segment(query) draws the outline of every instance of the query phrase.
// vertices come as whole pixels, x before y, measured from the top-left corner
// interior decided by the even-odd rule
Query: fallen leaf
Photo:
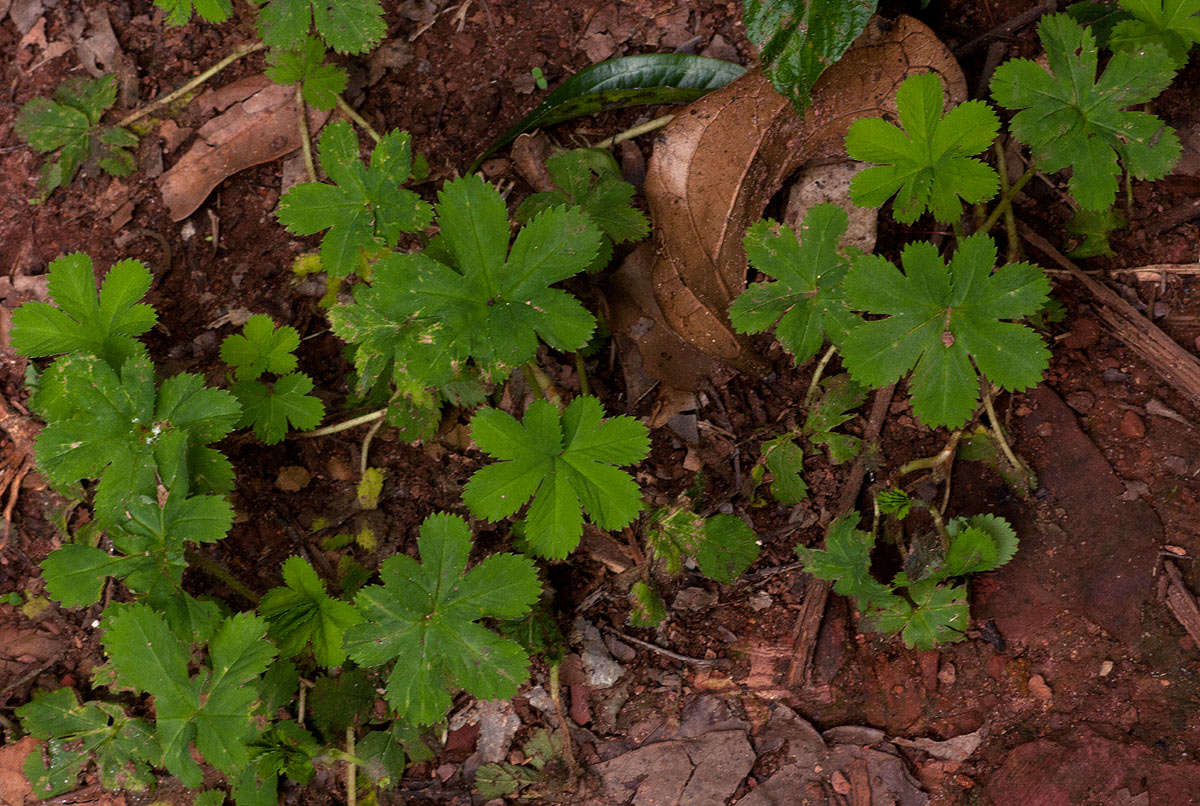
[[[192,214],[219,183],[228,177],[249,167],[274,160],[299,148],[298,114],[294,88],[274,84],[264,74],[247,78],[199,97],[196,103],[225,111],[202,126],[197,132],[197,140],[184,156],[158,179],[158,184],[173,221],[180,221]],[[308,130],[315,134],[328,118],[330,113],[310,108],[308,112]]]
[[[23,767],[26,757],[37,748],[38,741],[32,737],[27,736],[19,741],[0,747],[0,803],[4,806],[21,806],[32,794],[32,789],[23,772]]]
[[[659,136],[647,172],[645,191],[655,228],[655,243],[635,250],[612,280],[614,329],[638,345],[646,373],[670,386],[693,390],[706,381],[728,378],[715,368],[724,367],[761,375],[767,366],[728,325],[727,308],[746,286],[747,264],[741,241],[748,225],[761,217],[767,203],[799,168],[810,161],[844,157],[844,134],[855,119],[895,113],[895,89],[911,73],[931,71],[942,74],[952,101],[966,98],[965,78],[951,54],[926,25],[904,15],[893,23],[874,21],[841,60],[829,69],[814,88],[811,107],[802,119],[757,69],[687,106]]]
[[[21,35],[28,33],[42,16],[44,12],[43,0],[11,0],[9,15]]]
[[[132,59],[123,51],[117,39],[104,5],[97,4],[87,9],[85,20],[81,18],[72,21],[68,28],[75,45],[76,54],[85,70],[95,78],[111,73],[117,76],[120,93],[120,105],[128,107],[135,105],[137,98],[137,71]]]

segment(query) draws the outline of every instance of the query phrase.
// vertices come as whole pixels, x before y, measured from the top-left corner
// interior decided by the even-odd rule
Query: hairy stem
[[[199,74],[179,88],[149,103],[128,115],[116,124],[119,127],[125,127],[135,122],[159,107],[170,103],[185,95],[200,86],[230,65],[245,56],[265,48],[266,44],[260,41],[247,45],[241,46],[211,67]]]
[[[1036,167],[1031,165],[1013,185],[1006,192],[988,217],[980,227],[979,232],[989,232],[1006,210],[1011,210],[1011,204],[1014,197],[1036,174]]]
[[[356,111],[348,105],[341,95],[337,95],[336,99],[339,110],[368,134],[375,143],[380,142],[381,137],[369,123]]]
[[[574,354],[574,361],[581,395],[590,395],[590,388],[583,356],[577,350]]]
[[[951,435],[944,447],[935,455],[911,460],[900,467],[897,473],[897,479],[916,471],[925,469],[937,472],[948,462],[952,461],[957,445],[961,438],[963,433],[962,429],[956,429]]]
[[[347,760],[346,787],[347,785],[347,802],[348,806],[356,806],[356,798],[357,794],[356,777],[357,765],[353,758],[355,755],[355,734],[353,725],[346,728],[346,752],[352,758]]]
[[[1005,208],[1003,213],[1007,240],[1007,249],[1006,254],[1008,263],[1014,262],[1019,258],[1020,242],[1016,226],[1015,216],[1010,202]],[[1010,197],[1007,169],[1007,162],[1003,147],[997,141],[993,146],[996,159],[1002,197]]]
[[[386,415],[387,409],[383,408],[351,419],[347,421],[292,435],[296,438],[313,438],[331,435],[382,419]]]
[[[225,584],[232,590],[253,604],[257,605],[261,598],[260,594],[256,593],[233,575],[226,567],[216,560],[190,546],[184,550],[187,564],[195,566],[217,580]]]
[[[664,127],[676,117],[672,114],[663,116],[631,128],[596,143],[593,148],[607,149],[627,140],[632,139]]]
[[[373,440],[385,421],[382,417],[373,424],[364,437],[362,442],[360,454],[360,476],[365,476],[369,466],[368,459],[370,447]]]
[[[984,404],[993,438],[1014,470],[1027,482],[1031,479],[1032,474],[1026,465],[1016,456],[1004,434],[995,411],[993,401],[994,394],[991,384],[987,384],[983,396]]]
[[[303,98],[301,85],[297,84],[295,93],[298,112],[298,123],[301,145],[306,171],[310,182],[316,183],[318,180],[313,159],[310,135],[307,123],[307,106]]]
[[[818,391],[821,378],[826,367],[837,351],[837,347],[831,344],[819,361],[815,369],[806,392],[803,402],[803,406],[807,409],[815,398]]]

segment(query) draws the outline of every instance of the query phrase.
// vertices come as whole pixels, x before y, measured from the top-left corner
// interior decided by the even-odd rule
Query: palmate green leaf
[[[64,82],[54,91],[54,98],[36,97],[25,104],[18,114],[14,130],[19,137],[40,153],[58,152],[58,158],[44,163],[39,182],[39,194],[32,202],[41,203],[57,188],[72,181],[82,163],[94,158],[103,169],[114,175],[123,176],[133,171],[135,161],[127,149],[137,144],[138,138],[127,129],[99,125],[104,112],[115,103],[117,87],[115,75],[106,75],[93,79],[74,77]]]
[[[272,50],[268,55],[267,76],[276,83],[286,85],[299,84],[305,102],[318,109],[331,110],[336,105],[338,96],[347,87],[348,75],[342,67],[324,62],[325,50],[323,43],[313,37],[305,37],[299,47],[286,50]]]
[[[123,520],[125,509],[136,497],[153,490],[159,477],[170,487],[178,485],[177,477],[189,478],[192,450],[225,437],[236,423],[241,413],[236,399],[224,391],[204,387],[202,377],[184,373],[165,380],[156,394],[152,365],[143,357],[127,359],[119,375],[95,356],[75,354],[61,359],[56,363],[62,386],[57,390],[75,412],[50,422],[35,440],[35,455],[40,470],[53,483],[68,485],[86,478],[100,478],[95,497],[95,513],[104,526]],[[46,407],[62,413],[62,402]]]
[[[947,522],[947,532],[954,541],[964,531],[978,531],[987,535],[996,547],[995,559],[984,567],[975,568],[972,572],[993,570],[1008,563],[1016,553],[1019,543],[1015,530],[1005,518],[990,514],[984,514],[965,517],[957,517]]]
[[[502,376],[535,356],[539,337],[554,349],[568,351],[582,348],[594,330],[595,320],[573,295],[550,286],[584,271],[596,255],[602,235],[588,215],[574,208],[553,208],[543,211],[519,232],[510,249],[508,216],[504,201],[494,188],[473,174],[444,184],[436,207],[440,232],[438,242],[451,266],[426,254],[388,259],[408,264],[409,272],[399,279],[398,295],[412,316],[443,324],[446,337],[463,358],[468,355],[481,367]]]
[[[962,214],[961,199],[972,205],[993,198],[1000,184],[996,170],[974,157],[992,145],[1000,123],[995,113],[982,101],[970,101],[957,105],[943,117],[943,84],[937,73],[924,73],[907,77],[896,92],[901,129],[879,118],[862,118],[852,124],[846,134],[847,153],[854,159],[877,164],[857,174],[851,182],[851,199],[860,207],[877,208],[895,194],[894,217],[904,223],[913,223],[928,208],[937,220],[944,223],[958,222]]]
[[[275,647],[266,639],[266,622],[251,614],[239,614],[226,619],[208,645],[208,662],[194,678],[187,675],[191,648],[174,636],[163,617],[145,604],[114,604],[105,610],[102,640],[119,684],[154,697],[156,731],[160,752],[155,766],[164,766],[187,786],[196,788],[202,781],[201,769],[188,751],[192,742],[205,760],[227,775],[242,771],[249,759],[247,744],[257,733],[252,718],[258,695],[254,683],[275,657]]]
[[[963,640],[970,620],[967,590],[964,586],[946,588],[929,581],[912,584],[907,589],[916,607],[901,599],[893,607],[873,611],[867,614],[864,621],[868,628],[883,633],[901,632],[904,643],[910,649],[931,650],[941,643],[950,643]]]
[[[293,328],[287,325],[276,327],[272,319],[265,315],[257,314],[251,316],[243,326],[242,333],[229,335],[223,340],[220,350],[221,360],[234,367],[237,380],[255,380],[265,372],[282,375],[292,372],[296,368],[297,360],[294,353],[300,342],[299,333]]]
[[[833,583],[833,590],[842,595],[855,598],[861,607],[878,607],[886,609],[897,607],[903,601],[891,591],[890,587],[876,580],[870,573],[871,551],[874,545],[874,535],[856,529],[861,516],[856,512],[852,512],[833,521],[826,530],[825,549],[811,549],[798,545],[795,550],[806,571],[816,577]]]
[[[1119,22],[1113,27],[1108,43],[1112,50],[1128,52],[1135,55],[1154,45],[1159,45],[1165,49],[1174,67],[1178,69],[1186,65],[1190,49],[1200,41],[1200,0],[1119,0],[1120,7],[1132,15],[1133,19]]]
[[[341,738],[348,727],[366,722],[375,700],[375,688],[367,674],[362,669],[348,669],[336,676],[324,676],[317,679],[310,695],[313,721],[328,740],[334,742]]]
[[[372,49],[387,33],[380,0],[338,0],[331,2],[324,0],[266,0],[265,6],[259,10],[258,25],[261,38],[269,47],[285,49],[299,47],[314,23],[319,34],[330,47],[341,53],[363,53]]]
[[[356,755],[363,760],[362,770],[375,785],[385,788],[400,780],[405,770],[408,758],[417,763],[432,758],[433,752],[422,739],[419,729],[404,720],[394,720],[386,729],[370,731],[356,745]]]
[[[317,663],[323,666],[338,666],[346,659],[342,644],[345,630],[360,620],[358,612],[351,604],[328,596],[324,585],[311,566],[303,558],[294,556],[285,561],[282,571],[285,587],[274,588],[265,594],[259,604],[258,611],[267,619],[270,634],[283,656],[294,657],[310,645]]]
[[[810,100],[810,91],[824,70],[836,63],[864,29],[876,8],[876,0],[746,0],[743,16],[747,36],[759,50],[759,60],[776,90],[789,99],[798,112],[803,113]]]
[[[846,231],[847,213],[835,204],[819,204],[806,215],[801,227],[802,243],[788,226],[769,220],[758,221],[749,228],[743,242],[751,266],[774,278],[774,282],[753,283],[730,305],[729,314],[734,327],[744,333],[759,333],[773,327],[781,344],[801,363],[815,355],[828,334],[841,333],[841,322],[847,317],[840,290],[840,283],[847,270],[847,263],[838,252],[839,239]]]
[[[803,449],[796,443],[794,434],[788,433],[762,444],[761,449],[761,457],[766,469],[772,473],[773,478],[769,490],[776,501],[787,506],[795,505],[806,499],[808,494],[808,488],[803,477]]]
[[[333,183],[304,183],[292,188],[282,197],[277,213],[278,220],[293,234],[309,235],[328,230],[322,241],[320,252],[322,267],[331,277],[343,277],[362,270],[364,254],[380,247],[394,248],[402,232],[419,232],[432,220],[432,208],[412,191],[400,186],[410,178],[412,167],[410,139],[408,132],[392,131],[384,135],[374,149],[368,166],[364,166],[359,157],[359,144],[351,125],[345,121],[337,121],[326,126],[319,139],[318,152],[321,167]]]
[[[848,374],[843,373],[821,380],[822,395],[810,410],[805,420],[803,431],[814,444],[826,445],[831,463],[838,464],[847,461],[857,455],[862,446],[862,440],[854,436],[833,431],[854,417],[853,410],[862,405],[866,398],[867,391]]]
[[[99,770],[101,785],[110,790],[128,789],[142,791],[155,780],[146,763],[154,760],[157,748],[150,725],[144,719],[130,719],[118,705],[100,702],[88,702],[81,705],[73,689],[61,688],[54,691],[36,693],[32,701],[15,710],[25,731],[34,737],[48,742],[49,766],[44,762],[40,748],[27,758],[25,770],[34,794],[42,800],[76,788],[79,774],[91,760]]]
[[[274,724],[249,745],[250,765],[257,777],[266,781],[285,777],[302,785],[307,784],[315,773],[312,759],[323,749],[314,736],[294,721],[281,721]]]
[[[724,514],[717,514],[706,519],[704,527],[704,537],[696,551],[696,560],[701,572],[707,577],[722,584],[733,583],[757,558],[760,551],[760,544],[753,529],[737,516]]]
[[[592,522],[603,529],[617,529],[629,524],[643,507],[637,482],[617,467],[641,462],[650,448],[647,428],[633,418],[622,416],[605,419],[601,403],[594,397],[580,396],[567,407],[560,418],[554,405],[542,399],[532,402],[522,422],[497,409],[481,409],[471,421],[471,436],[481,450],[500,461],[477,470],[468,482],[462,496],[474,515],[494,521],[513,515],[532,498],[526,517],[525,537],[536,552],[548,558],[563,559],[577,546],[582,534],[581,506]]]
[[[216,23],[222,22],[228,18],[232,8],[232,0],[154,0],[154,4],[166,12],[165,21],[170,25],[180,26],[188,23],[192,16],[194,6],[195,12],[203,19],[209,22]]]
[[[135,339],[157,322],[153,307],[139,303],[151,286],[152,277],[145,265],[136,260],[123,260],[110,267],[97,294],[92,261],[85,253],[73,253],[50,262],[47,275],[47,289],[57,306],[39,302],[25,303],[12,313],[12,347],[22,355],[35,358],[78,352],[92,354],[104,360],[115,370],[119,370],[129,358],[146,355],[145,347]]]
[[[437,513],[423,522],[418,541],[421,563],[401,554],[384,560],[380,574],[383,584],[361,589],[355,603],[365,621],[346,630],[346,648],[351,658],[364,668],[394,663],[387,682],[386,699],[397,714],[420,726],[440,720],[452,704],[448,689],[461,688],[480,699],[501,699],[513,696],[528,673],[528,657],[520,645],[477,624],[483,617],[516,618],[528,610],[542,591],[531,559],[509,554],[492,555],[465,573],[472,542],[470,530],[463,518]]]
[[[290,428],[301,432],[316,427],[324,416],[324,405],[320,399],[310,394],[314,384],[310,377],[302,373],[293,373],[279,378],[270,384],[253,380],[236,381],[230,389],[242,407],[242,425],[252,426],[255,434],[265,444],[275,444],[283,440]]]
[[[544,210],[563,205],[579,207],[591,218],[605,236],[596,257],[587,271],[599,271],[606,267],[612,258],[614,243],[634,242],[645,238],[649,231],[649,223],[644,213],[631,205],[636,189],[623,179],[615,159],[607,152],[600,149],[576,149],[557,153],[547,160],[546,167],[558,190],[532,194],[523,201],[513,217],[519,222],[527,223]]]
[[[1040,269],[1027,263],[1008,264],[992,272],[996,257],[995,245],[987,235],[977,234],[962,240],[948,267],[931,243],[909,243],[902,252],[903,274],[886,259],[873,255],[856,258],[843,284],[850,306],[887,317],[864,323],[847,336],[842,348],[843,361],[856,381],[871,387],[887,386],[912,370],[909,389],[914,412],[927,426],[959,427],[970,417],[978,401],[979,385],[976,368],[994,384],[1015,392],[1038,384],[1050,356],[1040,336],[1027,326],[1005,321],[1031,315],[1041,308],[1049,294],[1049,283]]]
[[[1044,17],[1037,28],[1049,62],[1049,70],[1027,59],[1010,59],[998,67],[991,82],[992,97],[1003,107],[1019,110],[1009,126],[1014,135],[1031,149],[1038,167],[1049,172],[1073,168],[1068,186],[1073,197],[1087,210],[1103,210],[1113,205],[1117,191],[1118,158],[1132,176],[1142,179],[1158,179],[1168,173],[1180,154],[1180,144],[1174,130],[1150,113],[1124,111],[1127,107],[1151,101],[1173,80],[1174,72],[1170,56],[1157,44],[1139,48],[1138,53],[1116,52],[1100,77],[1096,78],[1098,56],[1093,34],[1064,13]]]

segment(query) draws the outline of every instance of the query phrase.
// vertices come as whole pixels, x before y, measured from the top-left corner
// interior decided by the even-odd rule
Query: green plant
[[[614,244],[629,243],[644,239],[649,232],[649,223],[645,215],[631,204],[636,191],[633,185],[623,180],[620,169],[612,155],[600,149],[575,149],[558,153],[546,159],[546,167],[558,190],[535,193],[526,198],[517,209],[514,218],[522,224],[528,223],[540,213],[550,208],[564,205],[577,207],[587,214],[604,235],[596,256],[587,271],[601,271],[612,261]]]
[[[1115,24],[1107,41],[1113,50],[1139,54],[1149,47],[1157,44],[1165,49],[1174,67],[1179,70],[1186,64],[1189,52],[1194,45],[1200,42],[1200,2],[1196,0],[1119,0],[1119,6],[1131,15],[1132,19],[1119,21]]]
[[[837,519],[828,527],[824,549],[795,548],[808,573],[834,583],[835,592],[855,598],[869,628],[884,633],[900,633],[908,648],[931,649],[939,643],[963,640],[970,619],[966,585],[953,582],[969,575],[991,571],[1005,564],[1014,556],[1019,540],[1005,519],[992,515],[955,518],[945,525],[931,547],[915,543],[906,553],[905,570],[896,573],[890,583],[879,582],[870,572],[875,535],[856,529],[860,517],[856,511]]]
[[[525,516],[525,537],[532,549],[542,556],[562,560],[578,545],[583,526],[581,508],[587,512],[590,520],[602,529],[619,529],[632,521],[642,507],[639,486],[618,466],[638,463],[650,449],[647,428],[633,418],[621,416],[605,420],[601,403],[593,397],[580,396],[560,414],[552,403],[542,400],[532,402],[522,422],[496,409],[481,409],[471,421],[471,437],[482,450],[499,461],[481,468],[471,477],[463,491],[463,499],[475,515],[495,521],[515,514],[528,500],[533,499]]]
[[[1150,101],[1170,83],[1175,74],[1170,55],[1158,44],[1145,45],[1136,54],[1118,50],[1097,80],[1098,54],[1093,34],[1065,13],[1043,17],[1037,32],[1046,52],[1049,70],[1027,59],[1012,59],[998,66],[991,83],[991,93],[998,104],[1018,111],[1010,123],[1010,132],[1031,149],[1038,168],[1050,172],[1073,169],[1068,185],[1072,196],[1086,210],[1105,210],[1115,202],[1120,166],[1137,179],[1159,179],[1169,171],[1181,152],[1176,132],[1148,112],[1125,111],[1125,107]]]
[[[309,645],[318,665],[329,667],[342,665],[346,657],[343,642],[345,631],[362,620],[359,612],[350,604],[327,594],[324,584],[309,563],[301,557],[292,556],[283,563],[282,574],[285,586],[271,589],[263,596],[258,605],[258,611],[267,620],[269,633],[284,657],[296,657]]]
[[[371,50],[387,32],[380,0],[339,0],[335,2],[319,2],[315,0],[255,0],[261,7],[258,14],[258,28],[261,39],[271,48],[288,50],[301,46],[313,27],[329,47],[341,53],[361,53]]]
[[[362,588],[355,599],[364,621],[347,629],[345,645],[351,658],[365,667],[394,664],[387,681],[386,698],[397,714],[419,724],[429,724],[441,719],[452,703],[446,687],[455,685],[482,699],[511,698],[528,672],[528,658],[520,645],[475,623],[482,617],[516,618],[522,615],[537,599],[542,589],[530,559],[512,554],[492,555],[465,572],[472,541],[467,523],[459,517],[442,514],[428,517],[421,527],[418,545],[422,562],[396,554],[384,561],[380,574],[383,584]]]
[[[309,235],[328,230],[323,238],[320,251],[322,268],[332,277],[338,278],[353,274],[367,274],[372,258],[397,245],[400,234],[418,232],[430,223],[433,209],[411,190],[401,187],[410,177],[413,169],[409,135],[405,132],[388,132],[376,146],[366,167],[360,161],[358,140],[349,123],[338,121],[326,126],[319,139],[318,150],[320,165],[334,184],[313,182],[297,185],[282,196],[277,213],[279,221],[293,234]]]
[[[44,162],[38,185],[39,192],[33,203],[42,203],[58,188],[71,182],[82,165],[97,166],[113,176],[123,177],[133,172],[136,163],[129,149],[137,146],[138,137],[126,128],[101,124],[104,114],[116,102],[117,86],[115,75],[107,75],[93,79],[77,77],[64,82],[54,91],[53,99],[38,96],[25,103],[17,116],[14,130],[18,137],[40,153],[47,154],[57,153],[57,159]]]
[[[230,15],[232,8],[232,0],[154,0],[154,4],[166,12],[165,20],[170,25],[179,26],[188,24],[194,12],[206,21],[216,23],[225,21]]]
[[[287,326],[276,327],[273,321],[265,315],[253,315],[246,321],[241,334],[228,335],[221,344],[221,358],[233,368],[234,379],[230,390],[240,403],[242,411],[240,425],[253,427],[255,434],[266,444],[276,444],[286,436],[289,425],[298,431],[315,427],[324,416],[324,405],[319,399],[309,394],[314,386],[310,376],[295,371],[297,360],[294,352],[300,341],[298,332]],[[269,384],[260,380],[265,372],[278,376]]]
[[[956,223],[962,215],[961,199],[972,205],[994,198],[999,185],[996,171],[974,156],[988,149],[995,138],[1000,123],[995,113],[981,100],[958,104],[943,117],[943,90],[941,78],[932,72],[910,76],[901,83],[896,98],[902,130],[880,118],[862,118],[851,125],[844,140],[850,158],[875,164],[853,177],[850,195],[856,205],[877,208],[894,195],[893,216],[903,223],[913,223],[928,208],[939,222]]]
[[[326,52],[323,43],[312,37],[304,37],[298,45],[292,48],[272,50],[268,55],[268,68],[265,73],[275,83],[287,85],[300,85],[304,102],[318,109],[331,110],[337,103],[339,94],[346,89],[348,75],[344,68],[324,62]]]
[[[553,733],[542,728],[533,732],[522,746],[522,753],[525,759],[520,765],[506,762],[484,764],[475,773],[475,791],[480,797],[489,799],[515,795],[521,790],[537,784],[545,778],[550,766],[563,752],[561,739]]]
[[[684,505],[657,511],[651,519],[645,538],[647,547],[653,557],[662,561],[667,573],[674,575],[681,573],[685,560],[694,558],[701,574],[717,582],[727,584],[738,578],[758,557],[761,546],[752,528],[737,516],[724,514],[702,517]]]
[[[976,368],[992,382],[1007,390],[1020,390],[1036,385],[1049,362],[1049,352],[1036,332],[1020,323],[1001,321],[1031,315],[1041,308],[1048,296],[1049,284],[1041,270],[1027,263],[1008,264],[993,272],[997,256],[994,242],[984,234],[976,234],[962,240],[947,266],[931,243],[909,243],[902,252],[903,274],[888,260],[874,255],[856,258],[843,286],[850,306],[886,317],[859,325],[846,336],[841,349],[851,376],[870,387],[887,386],[912,370],[909,389],[914,411],[925,425],[958,427],[970,418],[980,398]]]

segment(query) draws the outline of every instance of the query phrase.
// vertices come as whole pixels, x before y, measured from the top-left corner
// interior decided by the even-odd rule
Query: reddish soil
[[[658,631],[628,628],[623,581],[603,560],[621,554],[634,532],[589,541],[568,563],[547,569],[564,629],[578,616],[706,663],[694,664],[638,647],[618,685],[601,691],[567,679],[582,760],[595,763],[656,738],[673,738],[700,695],[715,695],[756,741],[782,702],[822,730],[850,724],[880,728],[888,737],[946,739],[981,729],[982,744],[966,761],[939,760],[911,747],[901,753],[934,804],[1180,804],[1200,801],[1200,651],[1163,602],[1163,556],[1174,557],[1190,590],[1199,590],[1200,439],[1194,427],[1197,409],[1098,323],[1094,300],[1068,278],[1053,276],[1067,318],[1049,328],[1055,356],[1043,387],[1002,401],[1019,452],[1039,474],[1038,490],[1022,501],[982,464],[956,465],[954,513],[999,512],[1017,525],[1022,547],[1014,563],[972,584],[974,626],[967,640],[927,654],[906,650],[898,639],[860,633],[851,603],[832,596],[817,644],[813,683],[787,687],[794,627],[809,585],[794,563],[796,542],[816,543],[835,509],[847,471],[814,454],[805,465],[812,497],[793,510],[754,502],[741,489],[762,441],[795,424],[811,368],[796,369],[776,350],[774,376],[705,392],[698,415],[700,472],[684,470],[689,450],[671,429],[657,429],[651,456],[637,471],[652,504],[667,505],[686,489],[702,489],[701,508],[745,513],[763,538],[762,556],[744,579],[722,587],[692,575],[662,582],[671,617]],[[0,236],[7,278],[36,277],[61,253],[86,251],[101,268],[127,256],[143,259],[156,274],[149,299],[161,314],[149,346],[165,372],[190,371],[224,382],[218,350],[231,311],[262,312],[301,331],[300,361],[335,418],[343,418],[348,365],[317,304],[320,290],[294,281],[291,262],[319,242],[290,236],[273,220],[282,182],[279,160],[229,177],[186,222],[171,222],[153,180],[187,148],[168,149],[156,133],[143,138],[138,172],[123,181],[84,175],[39,206],[29,206],[41,160],[11,132],[18,106],[81,70],[74,51],[46,61],[37,42],[24,48],[13,18],[0,24],[0,78],[7,91],[0,114]],[[407,43],[400,68],[371,67],[370,58],[346,59],[352,78],[347,98],[378,129],[407,129],[433,169],[426,197],[540,100],[529,70],[540,66],[551,85],[589,64],[619,55],[682,50],[752,63],[735,2],[489,0],[447,5],[414,1],[388,5],[388,40]],[[236,465],[238,520],[229,538],[208,550],[257,591],[276,585],[282,560],[301,549],[329,568],[348,552],[370,568],[391,551],[413,551],[419,521],[435,510],[462,512],[460,487],[482,458],[464,447],[463,416],[452,413],[436,443],[405,445],[384,429],[374,441],[370,463],[389,472],[373,525],[379,548],[322,551],[319,541],[356,517],[354,498],[361,436],[355,432],[267,448],[245,435],[221,445]],[[26,610],[5,604],[0,607],[0,786],[18,737],[12,714],[36,689],[72,685],[87,693],[90,669],[102,661],[93,608]],[[122,51],[136,64],[136,99],[155,98],[255,36],[249,14],[222,25],[167,28],[149,1],[85,4],[106,7]],[[1200,175],[1179,175],[1136,185],[1133,221],[1112,240],[1117,255],[1084,262],[1098,271],[1197,260],[1198,227],[1194,221],[1151,235],[1162,214],[1200,194]],[[37,564],[57,546],[63,502],[31,473],[20,487],[11,539],[0,557],[0,591],[36,600],[44,589]],[[1200,346],[1200,289],[1193,274],[1167,275],[1151,283],[1118,272],[1103,278],[1189,351]],[[453,732],[437,759],[415,765],[383,802],[470,802],[470,777],[462,768],[476,741],[468,729]],[[1034,5],[1026,0],[949,0],[923,11],[894,3],[884,11],[918,13],[953,49]],[[899,395],[884,426],[879,480],[911,458],[937,453],[946,436],[920,427]],[[1031,183],[1017,213],[1058,246],[1070,214],[1057,178]],[[650,401],[627,399],[617,351],[604,350],[587,364],[593,388],[611,410],[647,416]],[[1200,64],[1193,62],[1156,106],[1181,133],[1198,125]],[[553,134],[563,144],[597,140],[662,112],[654,109],[608,113],[561,126]],[[7,312],[36,292],[13,291],[4,301],[0,391],[15,406],[24,400],[24,362],[7,348]],[[341,803],[340,770],[325,769],[308,788],[287,791],[291,803]],[[43,11],[46,40],[67,42],[80,5],[69,1]],[[762,751],[732,798],[749,793],[782,764],[778,752]],[[510,203],[531,192],[503,154],[483,166],[490,181],[514,183]],[[569,359],[547,352],[541,361],[565,390],[579,388]],[[607,802],[593,774],[579,788],[546,800]],[[262,71],[261,54],[242,61],[216,79],[219,85]],[[279,472],[296,465],[312,475],[301,491],[279,490]],[[1028,26],[1006,40],[1011,54],[1036,53],[1034,30]],[[188,572],[187,587],[244,601],[199,572]],[[970,88],[978,86],[986,46],[963,58]],[[488,549],[508,543],[504,529],[479,524],[479,540]],[[545,724],[543,714],[517,701],[526,729]],[[891,227],[878,249],[892,255],[905,231]],[[527,391],[517,379],[502,400],[517,407]],[[166,782],[158,797],[177,803],[191,802]],[[185,128],[205,122],[186,107],[176,119]],[[0,464],[12,468],[21,458],[8,440]],[[94,786],[74,802],[105,803]],[[861,434],[868,408],[846,430]],[[1030,248],[1029,258],[1051,267],[1049,258]]]

